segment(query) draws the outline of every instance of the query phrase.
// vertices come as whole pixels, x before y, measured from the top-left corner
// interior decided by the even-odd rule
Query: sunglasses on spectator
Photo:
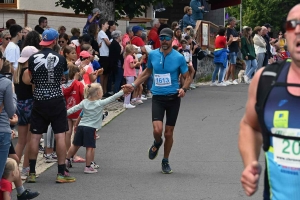
[[[159,39],[162,41],[167,40],[165,41],[170,41],[172,38],[168,36],[159,36]]]
[[[12,37],[6,37],[5,40],[7,40],[7,41],[12,39],[10,38]]]
[[[64,43],[64,41],[58,41],[58,43]]]
[[[1,57],[3,58],[0,57],[0,59],[2,59],[4,63],[6,61],[6,57]]]
[[[289,20],[288,22],[287,20],[285,26],[287,31],[295,30],[298,24],[299,25],[300,25],[300,21],[296,20]]]
[[[87,58],[80,57],[80,60],[83,61],[89,59]]]

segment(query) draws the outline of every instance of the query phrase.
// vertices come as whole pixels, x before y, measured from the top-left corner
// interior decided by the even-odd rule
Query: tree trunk
[[[94,6],[95,8],[99,8],[102,13],[101,16],[101,18],[104,18],[108,20],[114,21],[115,17],[115,0],[94,0]]]

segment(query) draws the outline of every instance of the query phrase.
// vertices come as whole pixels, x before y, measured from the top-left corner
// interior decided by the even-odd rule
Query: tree
[[[290,9],[294,6],[299,3],[299,0],[290,0],[286,1],[278,0],[242,0],[242,6],[243,10],[242,17],[242,26],[249,26],[253,28],[256,26],[261,26],[266,23],[270,23],[273,27],[272,28],[272,32],[279,32],[280,30],[284,30],[284,23],[286,19],[288,13]],[[235,16],[233,17],[239,18],[240,8],[239,6],[233,6],[235,7],[230,7],[226,9],[230,16]]]
[[[117,0],[58,0],[55,4],[57,6],[61,6],[68,9],[72,8],[76,14],[83,13],[90,14],[94,7],[98,7],[103,13],[103,17],[104,17],[110,20],[117,20],[121,18],[121,16],[126,16],[131,19],[134,17],[140,16],[145,13],[147,9],[151,4],[154,5],[162,1],[165,6],[172,6],[173,0]]]

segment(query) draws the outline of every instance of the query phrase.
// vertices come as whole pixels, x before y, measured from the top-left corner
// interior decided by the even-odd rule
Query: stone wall
[[[201,60],[198,60],[198,63],[196,75],[195,79],[198,80],[203,77],[208,76],[206,75],[211,75],[213,73],[214,67],[213,59],[214,59],[212,55],[208,55],[208,56]]]

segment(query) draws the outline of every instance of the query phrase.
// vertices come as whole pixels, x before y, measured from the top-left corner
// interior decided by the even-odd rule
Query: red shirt
[[[133,36],[131,40],[131,44],[134,45],[139,46],[137,47],[141,47],[145,45],[144,41],[142,40],[143,39],[137,36]]]
[[[3,200],[3,194],[4,192],[8,192],[11,193],[12,191],[12,183],[7,180],[3,178],[2,178],[0,182],[0,200]]]
[[[148,41],[152,41],[153,45],[153,49],[161,48],[159,47],[161,46],[160,42],[157,30],[159,30],[155,27],[153,27],[150,31],[148,35]]]
[[[226,45],[227,41],[225,36],[217,36],[215,42],[215,49],[224,48],[226,48]]]
[[[63,84],[62,90],[66,101],[66,105],[67,109],[69,109],[78,104],[84,99],[84,84],[77,80],[71,80],[73,81],[69,81],[67,84]],[[69,119],[77,119],[81,111],[81,110],[78,111],[68,116]]]

